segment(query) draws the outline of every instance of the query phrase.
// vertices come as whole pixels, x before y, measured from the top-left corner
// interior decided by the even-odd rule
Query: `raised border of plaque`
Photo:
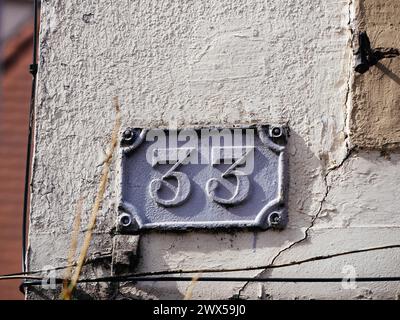
[[[127,128],[121,135],[119,160],[120,166],[120,181],[117,228],[120,233],[132,234],[147,230],[175,230],[232,228],[236,229],[251,228],[266,230],[270,228],[281,229],[286,226],[288,219],[288,160],[286,148],[289,136],[289,128],[284,126],[259,125],[230,128],[205,128],[170,130],[164,129]]]

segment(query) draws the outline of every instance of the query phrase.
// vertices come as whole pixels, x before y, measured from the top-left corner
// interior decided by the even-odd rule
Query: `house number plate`
[[[288,127],[260,126],[225,129],[210,128],[173,130],[129,128],[123,131],[120,146],[120,189],[117,226],[120,233],[135,233],[142,230],[151,229],[168,230],[202,228],[256,228],[263,229],[284,227],[288,221],[287,204],[287,176],[288,166],[286,152],[288,133]]]

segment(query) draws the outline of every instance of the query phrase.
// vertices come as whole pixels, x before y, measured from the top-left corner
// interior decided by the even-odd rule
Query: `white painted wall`
[[[170,270],[228,270],[261,266],[259,270],[223,273],[232,276],[261,276],[340,277],[344,265],[354,265],[358,276],[396,275],[400,260],[399,249],[378,249],[366,252],[350,253],[355,250],[367,250],[398,244],[399,202],[396,192],[400,177],[399,156],[393,154],[390,160],[380,157],[379,152],[354,152],[349,155],[350,142],[346,140],[348,114],[351,109],[352,53],[350,31],[353,8],[351,1],[316,0],[260,1],[231,0],[211,1],[123,1],[58,1],[43,1],[36,124],[36,142],[33,181],[29,260],[30,269],[39,269],[46,265],[58,266],[66,263],[76,203],[81,196],[85,199],[82,226],[86,225],[97,189],[98,180],[115,117],[111,98],[118,96],[122,106],[122,128],[128,126],[165,127],[173,117],[182,126],[263,123],[289,123],[291,134],[289,145],[290,159],[289,226],[283,231],[221,233],[151,234],[141,236],[139,272]],[[261,294],[260,284],[230,283],[197,283],[192,298],[226,298],[239,295],[244,298],[395,298],[398,291],[396,283],[359,283],[356,289],[344,290],[340,284],[265,284]],[[115,220],[116,170],[114,164],[108,189],[91,248],[91,257],[111,254],[110,232]],[[189,283],[150,283],[121,286],[120,293],[128,296],[168,298],[182,298]],[[103,275],[110,271],[101,264],[88,267],[87,275]],[[112,293],[87,286],[87,290],[99,298],[110,297]],[[320,255],[327,258],[308,262],[300,262]],[[264,271],[262,267],[271,264],[278,267]]]

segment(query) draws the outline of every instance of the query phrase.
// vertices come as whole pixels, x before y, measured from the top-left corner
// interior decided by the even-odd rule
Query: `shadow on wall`
[[[384,65],[382,63],[378,62],[376,65],[376,67],[380,70],[387,76],[395,82],[400,85],[400,77],[396,74],[394,73],[390,70]]]

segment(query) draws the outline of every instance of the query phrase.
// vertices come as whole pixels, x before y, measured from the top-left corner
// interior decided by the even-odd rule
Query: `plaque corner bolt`
[[[284,130],[283,127],[279,126],[271,126],[269,130],[269,133],[272,138],[280,138],[284,134]]]
[[[268,222],[271,227],[277,229],[281,229],[283,226],[283,220],[282,213],[278,211],[274,211],[270,213],[268,217]]]
[[[117,221],[118,229],[118,230],[122,232],[125,231],[137,231],[138,229],[138,225],[136,219],[133,218],[132,215],[131,215],[127,213],[121,213],[118,217]]]
[[[271,139],[282,140],[283,138],[284,142],[289,135],[289,130],[287,126],[285,125],[270,125],[268,129],[268,134]]]
[[[136,141],[140,134],[140,129],[128,127],[122,133],[122,142],[126,144],[132,144]]]

